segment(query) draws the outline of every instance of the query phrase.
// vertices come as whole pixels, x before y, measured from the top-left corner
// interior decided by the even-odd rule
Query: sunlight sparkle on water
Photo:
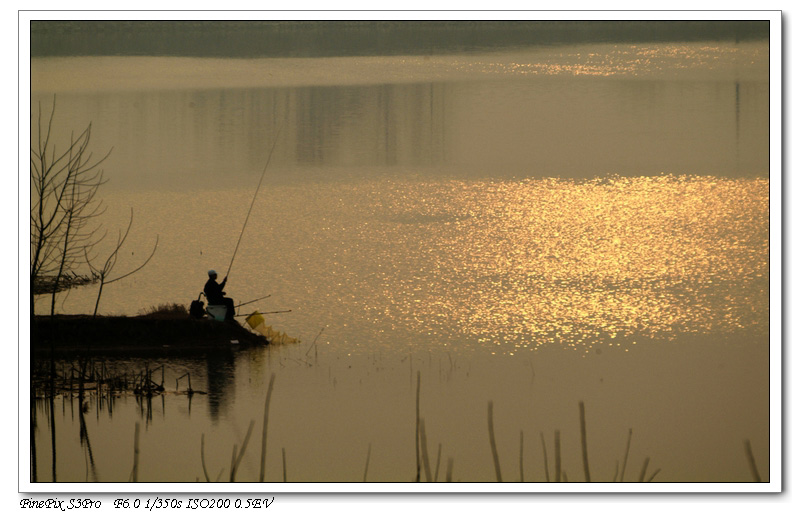
[[[666,176],[631,178],[607,178],[581,182],[555,179],[498,182],[490,184],[461,182],[399,186],[391,209],[400,215],[431,222],[401,225],[390,235],[415,248],[421,259],[416,275],[388,280],[382,293],[390,300],[383,312],[399,323],[408,317],[437,331],[443,318],[456,318],[462,334],[513,350],[556,342],[585,348],[612,340],[617,346],[624,337],[671,338],[687,333],[728,333],[743,328],[766,331],[768,316],[768,181]]]

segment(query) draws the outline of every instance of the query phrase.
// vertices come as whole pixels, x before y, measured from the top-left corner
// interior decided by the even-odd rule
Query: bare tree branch
[[[98,309],[104,286],[123,279],[139,271],[147,265],[153,257],[157,249],[158,245],[159,237],[157,236],[152,252],[142,264],[133,270],[113,279],[107,279],[116,265],[120,250],[126,241],[131,229],[133,221],[133,209],[131,209],[130,220],[124,234],[121,231],[118,235],[116,244],[101,268],[94,267],[86,250],[86,259],[93,273],[98,277],[99,283],[99,287],[93,316],[96,316]]]
[[[105,211],[101,201],[97,201],[97,190],[105,183],[102,170],[98,168],[110,155],[110,151],[98,161],[89,150],[91,135],[91,123],[77,135],[73,133],[65,151],[58,151],[53,140],[53,131],[56,103],[54,98],[49,117],[45,124],[41,102],[38,109],[36,139],[31,145],[31,254],[30,269],[31,291],[31,315],[34,316],[34,295],[45,291],[52,294],[50,313],[55,314],[55,294],[71,285],[85,283],[91,280],[73,280],[77,266],[82,263],[81,255],[98,243],[98,228],[91,227],[91,222]]]

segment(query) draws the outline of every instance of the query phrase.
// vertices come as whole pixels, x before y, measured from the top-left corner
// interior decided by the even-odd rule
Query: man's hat
[[[208,273],[209,277],[218,275],[216,271],[212,269],[213,270],[209,270]]]

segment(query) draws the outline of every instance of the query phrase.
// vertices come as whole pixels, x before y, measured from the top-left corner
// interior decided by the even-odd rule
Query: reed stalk
[[[254,425],[254,421],[251,420],[244,440],[241,448],[237,454],[235,450],[236,446],[234,444],[234,451],[235,459],[232,464],[230,478],[230,482],[234,482],[236,473],[240,464],[249,441]]]
[[[624,476],[627,462],[631,443],[632,433],[632,428],[629,428],[629,432],[628,437],[625,454],[624,457],[620,477],[620,482],[624,482]]]
[[[140,424],[138,421],[135,425],[134,444],[134,460],[132,474],[132,482],[138,482],[138,476],[139,454],[139,442],[140,428]]]
[[[497,482],[502,482],[502,480],[499,457],[496,445],[494,433],[493,418],[493,402],[489,400],[488,407],[488,426],[490,443],[496,475]]]
[[[520,476],[520,482],[524,482],[523,458],[523,449],[524,445],[523,432],[524,431],[520,430],[520,456],[519,460]]]
[[[438,448],[437,459],[435,471],[434,476],[434,482],[438,482],[438,477],[440,465],[442,449],[442,445],[443,444],[439,443]]]
[[[652,482],[655,477],[660,471],[662,469],[658,468],[646,481],[648,482]]]
[[[760,475],[757,468],[750,441],[748,438],[744,442],[745,450],[749,465],[751,473],[753,477],[754,482],[762,482]]]
[[[283,482],[287,482],[286,458],[286,454],[285,447],[282,447],[282,454],[283,474]]]
[[[560,437],[560,431],[556,429],[555,434],[555,474],[556,482],[561,482],[562,471],[561,468],[561,460]]]
[[[204,434],[205,433],[201,434],[201,459],[202,467],[204,475],[206,482],[211,482],[207,470],[204,455]]]
[[[545,440],[542,432],[540,430],[540,435],[543,452],[544,468],[545,472],[546,482],[550,482],[549,469],[547,453]]]
[[[446,482],[452,482],[452,474],[453,470],[454,460],[453,458],[448,458],[446,474]]]
[[[368,448],[365,467],[364,473],[363,482],[367,482],[367,476],[370,458],[371,452],[371,442],[368,446]]]
[[[420,456],[420,393],[421,375],[418,370],[417,382],[416,401],[416,431],[415,435],[416,453],[416,476],[415,481],[420,482],[421,465]]]
[[[267,438],[268,416],[270,401],[276,374],[272,372],[269,384],[265,402],[263,423],[262,436],[261,461],[260,470],[260,482],[264,482],[265,478],[266,455],[267,445]]]
[[[587,483],[591,482],[588,458],[587,439],[585,417],[585,412],[584,401],[579,401],[580,419],[581,438],[582,446],[582,454],[585,479]]]
[[[233,483],[235,476],[236,462],[237,450],[237,446],[235,443],[232,450],[231,468],[229,481]]]
[[[429,461],[427,447],[427,441],[425,429],[424,419],[420,419],[420,441],[422,456],[426,479],[427,482],[432,482],[432,476]]]
[[[649,456],[645,458],[638,482],[644,482],[646,470],[650,460]]]

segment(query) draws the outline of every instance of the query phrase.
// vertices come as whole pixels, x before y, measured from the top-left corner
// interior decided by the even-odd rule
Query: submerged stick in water
[[[325,327],[323,327],[315,338],[307,351],[306,350],[305,356],[307,356],[311,349],[316,347],[316,344],[317,340],[322,333],[324,331]]]

